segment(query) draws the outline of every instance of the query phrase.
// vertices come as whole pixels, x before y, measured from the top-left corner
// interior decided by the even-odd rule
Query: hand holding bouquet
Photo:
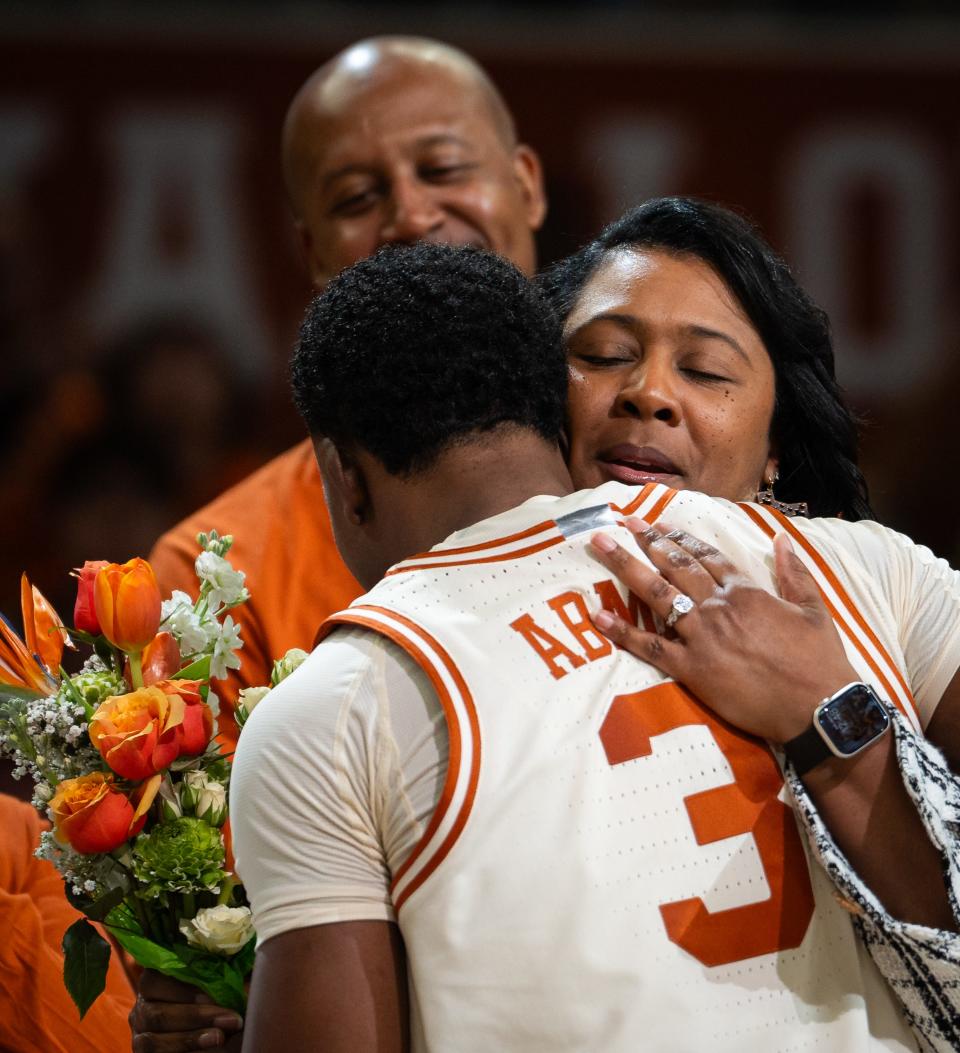
[[[209,682],[239,665],[240,633],[228,611],[248,599],[242,576],[225,558],[233,539],[212,533],[198,536],[201,551],[196,563],[200,586],[197,601],[179,591],[163,602],[150,564],[138,558],[121,565],[90,561],[79,570],[74,629],[67,629],[42,595],[23,578],[21,592],[24,632],[22,641],[0,618],[0,751],[13,758],[15,776],[32,776],[35,806],[49,815],[54,831],[44,834],[38,855],[51,861],[65,879],[68,898],[84,915],[102,925],[141,964],[202,988],[215,1002],[243,1012],[244,978],[252,967],[255,940],[243,891],[234,874],[223,830],[227,817],[228,762],[214,740],[217,701]],[[102,990],[111,948],[94,927],[81,919],[64,936],[65,982],[82,1015]],[[91,649],[77,672],[67,675],[62,664],[65,646],[75,650],[78,643]]]

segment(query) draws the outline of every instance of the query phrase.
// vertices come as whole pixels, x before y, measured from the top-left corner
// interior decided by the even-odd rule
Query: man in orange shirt
[[[546,205],[539,161],[530,147],[518,142],[511,114],[485,73],[465,53],[422,38],[392,37],[362,41],[333,58],[308,79],[290,105],[283,132],[283,170],[300,243],[315,289],[320,290],[332,276],[387,243],[429,242],[474,245],[500,253],[530,275],[536,268],[534,234],[543,221]],[[162,589],[195,591],[196,533],[212,529],[235,536],[231,562],[245,573],[251,599],[235,611],[244,642],[241,666],[219,691],[225,704],[220,723],[222,738],[235,742],[232,708],[239,688],[268,683],[272,661],[294,646],[310,650],[319,623],[363,591],[344,567],[334,544],[312,447],[306,439],[178,525],[158,541],[150,557]]]
[[[129,1049],[128,1015],[134,1003],[134,993],[116,952],[112,955],[105,989],[82,1020],[64,985],[61,944],[65,930],[82,916],[65,899],[62,879],[51,864],[34,856],[44,825],[32,806],[0,793],[0,924],[4,936],[0,943],[0,1048],[7,1053],[121,1053]]]

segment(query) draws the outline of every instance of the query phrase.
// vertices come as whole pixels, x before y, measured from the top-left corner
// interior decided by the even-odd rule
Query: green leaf
[[[209,678],[211,657],[210,655],[204,655],[178,671],[173,678],[177,679],[205,680]]]
[[[113,909],[123,902],[127,889],[122,886],[112,888],[99,898],[95,900],[89,897],[76,895],[69,881],[65,886],[66,896],[71,905],[94,921],[103,921]]]
[[[139,964],[200,988],[219,1005],[244,1015],[246,1008],[245,978],[252,968],[255,945],[255,937],[230,959],[192,948],[185,943],[177,943],[173,948],[163,947],[130,928],[109,924],[109,931]],[[115,912],[116,918],[123,916]]]
[[[79,1010],[81,1019],[95,1000],[104,989],[111,950],[110,945],[88,921],[81,919],[74,923],[64,934],[62,945],[64,956],[64,982],[68,992]]]

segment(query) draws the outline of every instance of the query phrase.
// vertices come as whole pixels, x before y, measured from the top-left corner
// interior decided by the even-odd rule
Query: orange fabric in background
[[[130,1053],[131,1035],[127,1019],[135,998],[116,951],[111,955],[106,988],[82,1020],[64,986],[61,944],[65,930],[82,916],[67,903],[62,879],[51,864],[34,856],[44,824],[30,805],[0,793],[0,995],[0,1049],[14,1053]]]
[[[176,588],[196,597],[197,585],[194,564],[197,555],[196,534],[213,529],[235,538],[228,557],[235,568],[244,571],[251,600],[231,613],[242,628],[241,668],[211,685],[221,700],[220,741],[231,750],[236,743],[236,728],[232,718],[233,705],[240,688],[268,684],[272,663],[293,646],[310,652],[318,628],[327,616],[346,606],[363,591],[342,562],[335,545],[311,441],[305,440],[268,464],[160,537],[149,557],[165,599]]]

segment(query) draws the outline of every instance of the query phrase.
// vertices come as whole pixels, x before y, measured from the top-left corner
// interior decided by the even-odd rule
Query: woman
[[[824,319],[794,285],[785,269],[735,216],[690,202],[654,202],[608,230],[597,242],[548,277],[548,287],[565,309],[571,360],[570,460],[576,483],[587,487],[611,478],[632,483],[663,482],[736,500],[748,498],[780,468],[788,482],[783,496],[805,496],[819,513],[840,511],[852,519],[868,513],[862,480],[855,465],[854,428],[832,381],[832,354]],[[738,660],[749,673],[755,668],[757,655],[746,648]],[[836,639],[830,623],[815,627],[817,641]],[[661,561],[671,570],[677,552],[670,548]],[[655,557],[661,541],[645,539]],[[636,578],[636,569],[627,563],[623,572]],[[769,693],[770,670],[762,682]],[[838,445],[843,455],[831,464]],[[624,642],[636,640],[624,630]],[[638,591],[651,587],[638,581]]]
[[[741,217],[718,206],[686,199],[669,198],[650,201],[613,223],[593,242],[546,274],[542,284],[564,318],[564,335],[570,363],[570,468],[577,486],[595,486],[611,478],[635,485],[653,481],[729,499],[804,504],[812,516],[836,516],[849,520],[872,519],[863,477],[856,463],[856,426],[836,384],[828,319],[796,284],[786,265]],[[960,683],[943,678],[943,693],[930,705],[927,735],[960,771]],[[929,591],[957,590],[956,577],[946,563],[898,538],[897,545],[922,565]],[[918,667],[934,660],[928,652],[915,658]]]
[[[717,207],[678,198],[649,202],[611,225],[596,241],[549,273],[543,282],[562,313],[570,366],[570,467],[578,484],[591,486],[612,479],[634,484],[657,481],[734,500],[767,500],[779,475],[781,497],[808,504],[813,514],[857,520],[870,515],[864,481],[856,465],[855,428],[836,387],[827,319],[798,288],[784,265],[740,217]],[[746,585],[731,562],[687,534],[665,536],[641,525],[636,536],[659,575],[600,534],[592,542],[597,557],[656,612],[675,621],[668,640],[630,624],[613,611],[601,612],[595,623],[611,638],[692,690],[705,705],[741,729],[782,745],[809,727],[815,677],[838,658],[839,638],[812,580],[781,538],[776,556],[781,599]],[[942,860],[920,834],[917,813],[902,784],[927,785],[927,796],[913,792],[921,812],[932,812],[930,799],[944,793],[957,807],[957,789],[927,747],[898,726],[897,750],[889,741],[851,761],[830,761],[791,781],[802,815],[812,795],[827,826],[811,825],[828,870],[847,856],[864,881],[841,884],[870,922],[861,922],[874,949],[891,916],[956,931],[955,903],[950,911],[941,877]],[[959,577],[944,563],[893,532],[868,523],[840,530],[875,573],[882,592],[898,594],[902,665],[918,702],[928,736],[960,771],[960,685],[957,678]],[[935,981],[925,990],[926,1006],[912,1006],[933,1035],[942,991]],[[941,818],[926,816],[935,841],[943,845],[954,897],[958,879]],[[841,660],[820,697],[861,677]],[[829,540],[838,528],[812,524],[795,528],[798,539]],[[785,723],[791,695],[797,695],[801,723]],[[934,937],[938,955],[951,956],[949,936]],[[924,985],[905,979],[900,989],[919,991]],[[893,923],[891,936],[902,940],[903,928]]]

